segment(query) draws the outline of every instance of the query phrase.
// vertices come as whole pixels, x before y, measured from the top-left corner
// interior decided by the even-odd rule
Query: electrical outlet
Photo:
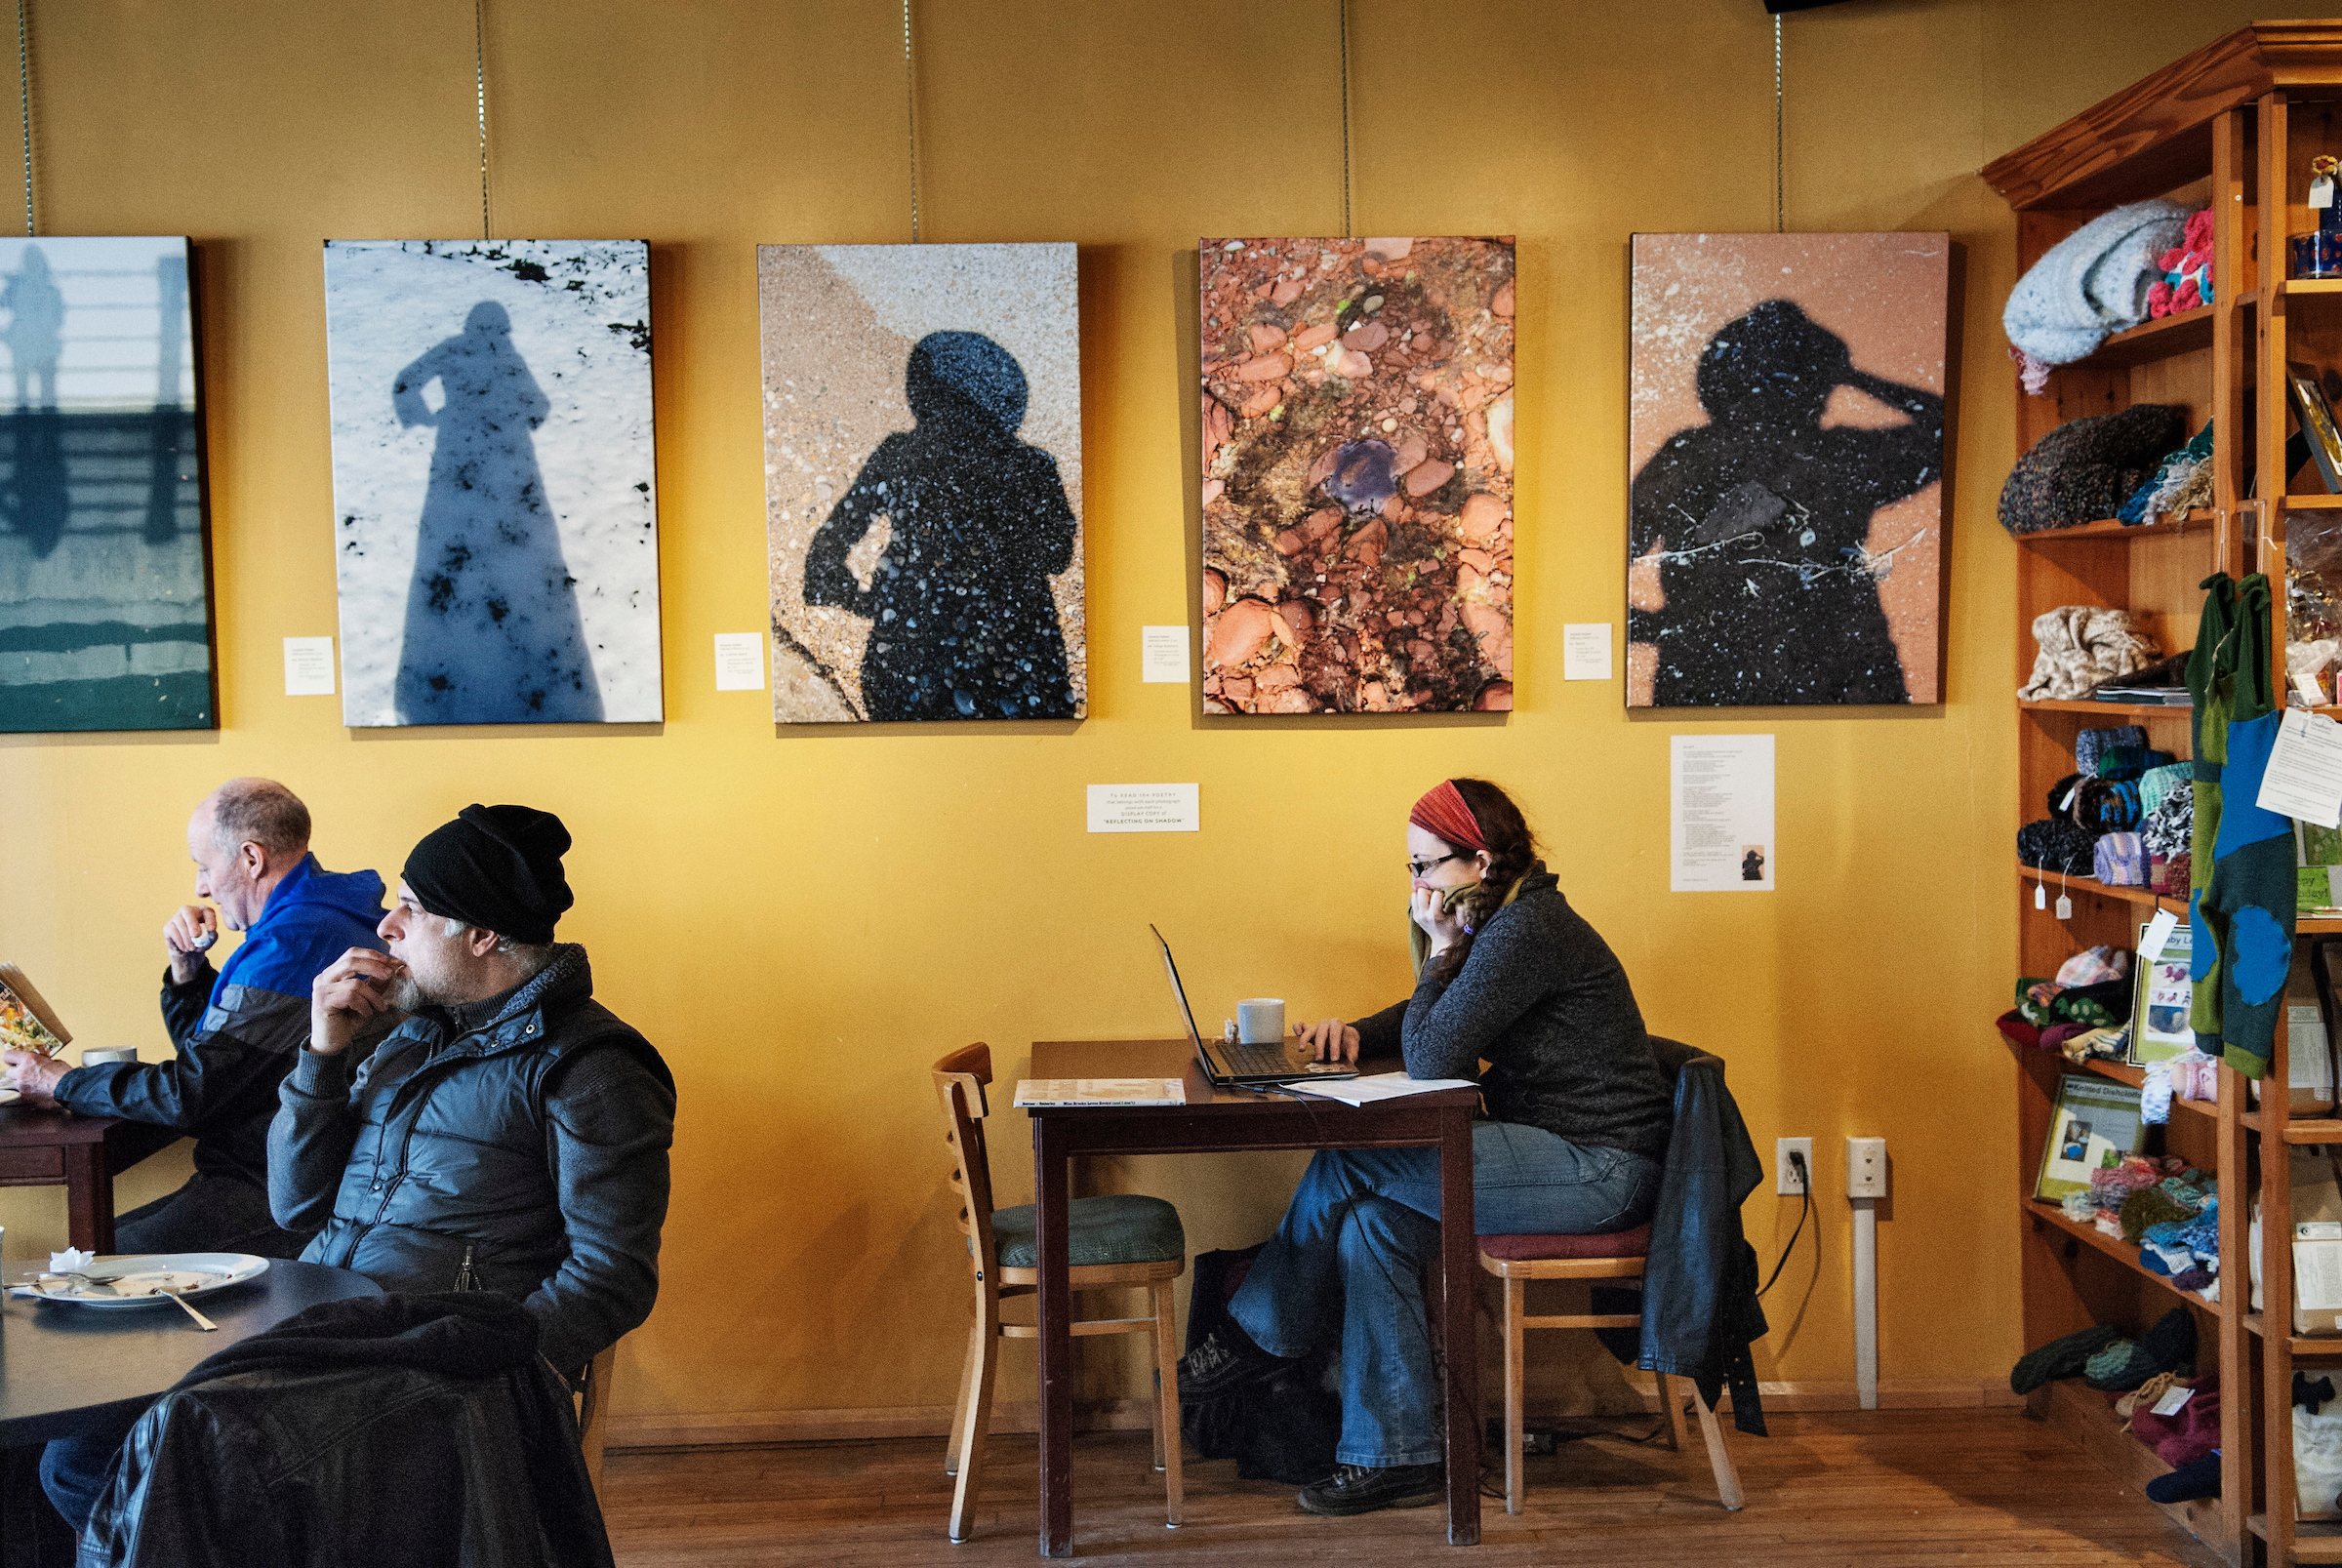
[[[1847,1195],[1852,1198],[1885,1198],[1888,1188],[1888,1173],[1885,1139],[1880,1138],[1848,1137],[1846,1141]]]
[[[1813,1169],[1813,1139],[1809,1137],[1776,1139],[1776,1194],[1796,1196],[1806,1193]],[[1790,1156],[1794,1149],[1801,1157],[1806,1175],[1802,1180],[1791,1163]]]

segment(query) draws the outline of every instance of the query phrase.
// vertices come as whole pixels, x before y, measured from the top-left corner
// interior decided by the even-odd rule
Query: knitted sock
[[[2257,806],[2257,796],[2281,722],[2271,660],[2271,584],[2258,573],[2239,584],[2235,669],[2223,782],[2224,808],[2216,837],[2214,873],[2200,903],[2220,940],[2219,1026],[2226,1064],[2256,1080],[2266,1072],[2292,954],[2297,888],[2290,820]]]
[[[2221,1495],[2220,1454],[2215,1450],[2210,1454],[2148,1482],[2143,1490],[2151,1501],[2162,1504],[2216,1498]]]
[[[2118,1327],[2100,1325],[2059,1338],[2021,1356],[2011,1373],[2010,1384],[2013,1393],[2026,1394],[2055,1379],[2074,1376],[2083,1371],[2090,1356],[2121,1337]]]
[[[2191,721],[2194,808],[2191,826],[2190,908],[2193,937],[2191,967],[2192,994],[2190,1024],[2206,1055],[2220,1055],[2219,940],[2200,905],[2212,874],[2214,848],[2222,809],[2229,708],[2233,687],[2237,583],[2223,572],[2206,579],[2200,585],[2206,591],[2196,643],[2187,663],[2186,680],[2193,702]]]
[[[2192,1292],[2201,1293],[2216,1281],[2217,1275],[2208,1270],[2200,1267],[2172,1275],[2170,1280],[2175,1287]]]

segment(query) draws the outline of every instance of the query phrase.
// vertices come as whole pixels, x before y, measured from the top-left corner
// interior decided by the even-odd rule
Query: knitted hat
[[[2026,1395],[2053,1380],[2081,1374],[2092,1355],[2122,1337],[2118,1327],[2099,1325],[2055,1340],[2021,1356],[2011,1373],[2010,1386],[2013,1392]]]
[[[2036,358],[2053,365],[2069,363],[2092,353],[2110,332],[2128,329],[2149,319],[2148,290],[2162,276],[2157,261],[2185,238],[2188,211],[2169,201],[2155,199],[2120,207],[2090,221],[2044,254],[2012,290],[2003,311],[2003,327],[2010,342]]]
[[[558,818],[552,814],[518,805],[471,805],[417,844],[405,863],[403,877],[409,892],[426,912],[460,921],[528,945],[552,943],[555,923],[575,901],[563,873],[561,858],[573,841]]]
[[[2049,431],[2018,462],[2005,482],[1999,506],[2001,525],[2018,534],[2060,528],[2114,517],[2125,499],[2154,471],[2165,454],[2184,437],[2185,410],[2172,404],[2138,403],[2114,414],[2078,419]],[[2151,655],[2128,667],[2139,668],[2160,655]],[[2097,674],[2090,685],[2108,678]]]

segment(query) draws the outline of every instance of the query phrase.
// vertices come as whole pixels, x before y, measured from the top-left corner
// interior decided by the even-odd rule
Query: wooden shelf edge
[[[2330,1117],[2317,1118],[2288,1119],[2284,1125],[2283,1142],[2289,1145],[2342,1145],[2342,1121]]]
[[[2082,1065],[2083,1070],[2136,1087],[2143,1085],[2147,1068],[2104,1058],[2091,1058]],[[2172,1102],[2173,1108],[2211,1118],[2217,1117],[2217,1102],[2198,1100],[2175,1095]]]
[[[2289,1336],[2284,1339],[2288,1351],[2294,1357],[2342,1357],[2342,1337],[2319,1337]],[[2244,1315],[2241,1326],[2249,1333],[2260,1337],[2267,1333],[2264,1313],[2256,1311]]]
[[[2148,321],[2137,327],[2111,335],[2087,356],[2057,368],[2095,370],[2125,368],[2158,359],[2209,348],[2212,344],[2215,303]]]
[[[2154,1450],[2127,1431],[2106,1399],[2076,1380],[2058,1380],[2039,1390],[2027,1400],[2042,1422],[2071,1439],[2122,1485],[2142,1494],[2147,1483],[2170,1470]],[[2220,1503],[2213,1499],[2157,1506],[2173,1523],[2216,1548],[2221,1523]]]
[[[2209,531],[2216,524],[2216,513],[2207,509],[2197,509],[2178,517],[2152,524],[2128,525],[2117,519],[2103,519],[2064,528],[2041,530],[2013,536],[2020,545],[2030,546],[2080,540],[2100,541]]]
[[[2113,887],[2090,878],[2046,871],[2018,863],[2018,873],[2021,886],[2039,880],[2059,885],[2069,894],[2112,899],[2165,909],[2182,916],[2189,914],[2188,899],[2156,895],[2147,887]]]
[[[2293,1559],[2300,1562],[2342,1562],[2342,1523],[2326,1521],[2296,1521],[2292,1527],[2294,1539]],[[2267,1514],[2254,1512],[2247,1519],[2248,1528],[2252,1534],[2266,1540],[2270,1531]]]
[[[2082,1242],[2147,1280],[2157,1283],[2188,1305],[2218,1314],[2224,1314],[2231,1308],[2224,1296],[2216,1303],[2174,1285],[2169,1277],[2155,1273],[2138,1262],[2137,1246],[2104,1234],[2094,1226],[2070,1221],[2055,1204],[2025,1196],[2018,1200],[2020,1209],[2039,1224],[2046,1224]]]
[[[2020,709],[2032,711],[2091,713],[2131,717],[2190,716],[2193,710],[2191,704],[2137,704],[2105,703],[2087,700],[2051,700],[2030,701],[2019,699],[2017,704]]]

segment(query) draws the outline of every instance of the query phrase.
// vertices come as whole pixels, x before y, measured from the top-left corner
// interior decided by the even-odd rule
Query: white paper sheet
[[[2342,723],[2299,709],[2286,708],[2255,801],[2259,808],[2328,828],[2342,826]]]
[[[2141,957],[2150,962],[2160,958],[2170,936],[2177,926],[2177,915],[2168,909],[2159,909],[2143,933],[2137,949]]]
[[[284,639],[285,692],[287,696],[333,696],[336,692],[334,637],[288,637]]]
[[[1564,680],[1609,680],[1612,676],[1612,625],[1608,623],[1564,623]]]
[[[1314,1096],[1335,1100],[1354,1106],[1442,1090],[1478,1087],[1473,1080],[1453,1079],[1414,1079],[1402,1072],[1366,1075],[1353,1079],[1325,1081],[1295,1081],[1286,1085],[1289,1089]]]
[[[1087,825],[1090,832],[1199,831],[1199,784],[1092,784],[1087,786]]]
[[[761,632],[713,634],[715,676],[715,690],[720,691],[762,691],[766,685],[765,634]]]
[[[1671,891],[1774,891],[1775,885],[1774,805],[1775,801],[1774,736],[1769,735],[1680,735],[1671,738],[1670,817],[1671,850]]]
[[[1188,683],[1191,672],[1190,646],[1190,628],[1183,623],[1175,625],[1148,625],[1142,627],[1142,678],[1145,683]]]

